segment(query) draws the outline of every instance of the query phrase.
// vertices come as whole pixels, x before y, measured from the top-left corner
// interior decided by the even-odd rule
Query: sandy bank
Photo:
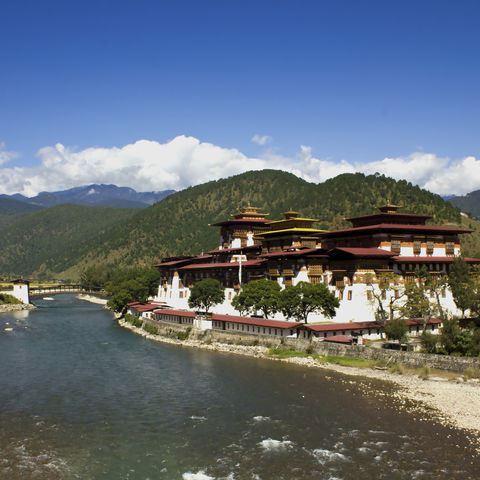
[[[197,340],[188,340],[182,341],[162,336],[149,334],[142,329],[135,327],[119,318],[118,323],[122,326],[146,338],[156,341],[184,346],[248,356],[296,364],[312,368],[320,368],[352,376],[354,381],[361,383],[361,377],[391,382],[399,387],[395,396],[401,405],[405,405],[406,400],[413,402],[416,410],[445,425],[466,431],[472,442],[476,442],[480,454],[480,383],[476,380],[465,381],[459,375],[456,380],[449,380],[433,376],[425,380],[410,374],[397,374],[384,370],[350,367],[322,363],[310,357],[297,357],[282,359],[271,357],[268,353],[268,348],[261,346],[250,346],[215,343],[207,344]]]
[[[105,305],[109,301],[106,299],[86,294],[77,294],[76,298],[87,301],[91,303]]]

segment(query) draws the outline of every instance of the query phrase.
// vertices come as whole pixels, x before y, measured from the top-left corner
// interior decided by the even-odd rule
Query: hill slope
[[[437,224],[454,223],[480,230],[480,223],[470,219],[462,219],[459,210],[438,196],[404,181],[399,182],[383,176],[366,176],[362,174],[344,174],[320,184],[309,183],[291,174],[273,170],[251,172],[189,188],[170,195],[153,206],[108,219],[100,221],[100,217],[110,215],[99,213],[92,207],[92,224],[84,217],[77,228],[65,220],[53,246],[48,244],[48,227],[37,213],[33,217],[39,223],[32,226],[32,216],[25,222],[16,225],[6,240],[6,254],[0,261],[0,272],[18,271],[24,274],[48,270],[62,276],[76,277],[86,265],[102,263],[127,266],[140,264],[151,265],[164,256],[197,253],[215,248],[218,244],[218,228],[207,226],[227,218],[248,202],[259,207],[273,219],[281,218],[281,213],[292,208],[307,216],[319,219],[318,225],[323,228],[337,228],[350,225],[344,218],[375,212],[379,205],[389,202],[401,205],[404,212],[429,214],[435,216],[431,223]],[[18,252],[19,240],[29,241],[34,235],[36,239],[28,251]],[[468,254],[472,255],[478,241],[467,242]],[[63,246],[62,241],[68,237],[71,247]],[[40,230],[43,236],[31,233]]]
[[[20,200],[15,199],[5,195],[0,195],[0,231],[6,228],[25,216],[42,208],[41,207],[29,204],[24,202]]]
[[[447,200],[454,206],[460,208],[463,212],[467,212],[471,214],[474,218],[480,218],[480,190],[476,190],[467,194],[464,196],[455,196]]]
[[[21,275],[37,274],[64,271],[77,262],[80,257],[92,249],[96,243],[96,237],[103,234],[107,228],[130,217],[139,210],[133,209],[119,209],[108,207],[90,207],[74,205],[62,205],[41,210],[26,216],[2,232],[2,244],[0,260],[0,273],[13,273]]]
[[[319,219],[319,226],[326,228],[336,228],[350,225],[343,218],[375,212],[378,206],[388,201],[405,206],[402,211],[431,214],[435,216],[433,223],[461,223],[459,211],[438,196],[405,182],[397,182],[390,178],[352,174],[345,174],[318,185],[307,182],[291,174],[279,171],[266,170],[258,172],[251,172],[189,188],[171,195],[157,204],[138,213],[124,224],[115,226],[100,239],[101,244],[79,262],[83,265],[101,258],[105,261],[129,265],[137,263],[152,264],[163,256],[178,254],[190,254],[215,248],[218,243],[218,229],[207,225],[226,219],[242,205],[251,204],[260,207],[272,219],[281,218],[281,212],[294,208],[304,215]]]

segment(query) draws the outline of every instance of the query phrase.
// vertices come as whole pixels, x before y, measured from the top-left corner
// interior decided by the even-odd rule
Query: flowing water
[[[118,326],[110,313],[97,305],[78,300],[72,295],[56,295],[53,301],[37,301],[37,311],[0,314],[0,479],[179,479],[183,480],[238,479],[480,479],[480,462],[470,449],[464,436],[399,409],[391,400],[392,387],[375,381],[354,381],[330,372],[303,368],[293,365],[173,346],[148,341]]]

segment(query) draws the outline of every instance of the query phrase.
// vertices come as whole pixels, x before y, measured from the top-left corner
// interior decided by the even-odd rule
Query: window
[[[339,300],[343,300],[343,290],[339,290],[338,292],[339,294],[338,296]]]
[[[414,255],[420,255],[421,251],[421,241],[419,240],[415,240],[413,244],[413,251]]]
[[[383,289],[381,292],[381,296],[382,300],[386,300],[386,290]]]
[[[432,255],[434,252],[434,245],[433,241],[427,241],[426,246],[426,251],[427,255]]]
[[[394,253],[400,253],[401,251],[401,243],[400,239],[392,239],[391,242],[391,251]]]
[[[442,288],[441,293],[442,298],[445,298],[446,296],[446,289],[444,288]]]
[[[352,292],[353,291],[349,290],[347,296],[348,300],[352,300]]]
[[[366,294],[367,300],[371,300],[372,298],[372,292],[369,290],[367,290]]]
[[[446,255],[454,255],[454,242],[446,242]]]

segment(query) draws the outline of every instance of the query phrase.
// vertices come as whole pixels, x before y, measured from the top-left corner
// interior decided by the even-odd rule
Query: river
[[[37,300],[37,311],[0,314],[0,479],[140,479],[144,480],[271,479],[479,479],[480,462],[461,434],[406,412],[392,401],[393,387],[372,380],[356,381],[328,371],[302,368],[294,365],[174,346],[148,341],[117,325],[112,314],[101,307],[65,294],[55,296],[53,301]]]

